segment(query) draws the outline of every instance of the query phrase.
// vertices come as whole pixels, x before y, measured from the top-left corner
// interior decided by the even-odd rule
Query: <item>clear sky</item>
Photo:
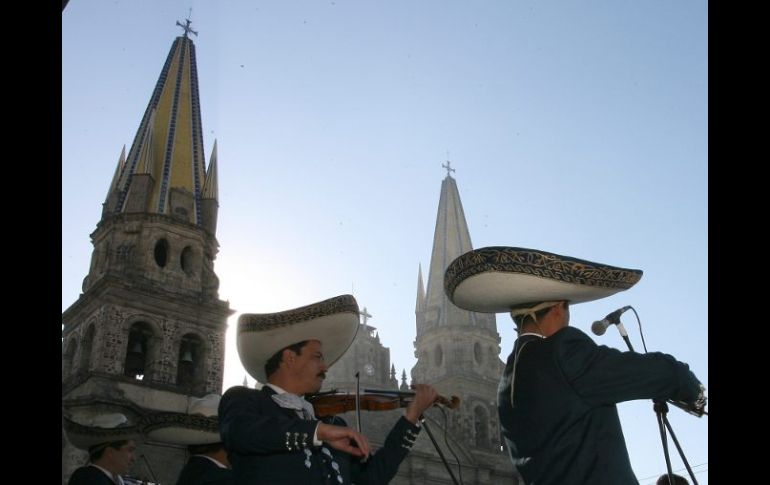
[[[173,39],[182,32],[174,23],[191,15],[196,44],[206,160],[218,139],[220,209],[217,236],[221,248],[214,266],[221,282],[219,293],[237,311],[229,321],[224,387],[243,382],[233,331],[239,314],[280,311],[351,292],[368,312],[399,373],[414,366],[415,304],[418,264],[427,275],[444,161],[451,159],[474,247],[497,245],[526,247],[644,271],[644,278],[632,289],[606,299],[571,307],[571,324],[589,333],[591,323],[620,306],[633,305],[641,317],[648,349],[670,353],[688,363],[708,388],[707,2],[691,0],[480,1],[432,0],[235,1],[71,0],[62,14],[62,311],[76,301],[92,255],[89,234],[94,230],[123,144],[130,146]],[[652,483],[666,468],[651,402],[620,403],[619,408],[632,463],[641,484]],[[699,419],[672,408],[668,418],[701,484],[708,484],[708,417]],[[505,360],[515,339],[510,317],[502,313],[496,317]],[[632,311],[622,316],[637,351],[643,347]],[[612,328],[596,342],[625,350],[621,337]],[[671,442],[674,469],[684,467]]]

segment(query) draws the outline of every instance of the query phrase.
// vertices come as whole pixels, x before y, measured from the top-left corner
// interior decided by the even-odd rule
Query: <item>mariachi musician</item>
[[[134,463],[136,446],[136,441],[140,436],[140,431],[135,425],[129,424],[127,417],[121,413],[104,413],[91,417],[80,416],[64,417],[63,424],[70,442],[79,449],[88,451],[89,457],[89,463],[76,469],[69,478],[68,485],[123,485],[129,481],[127,475]]]
[[[532,249],[509,247],[487,247],[465,253],[450,263],[445,274],[445,291],[454,304],[466,310],[495,313],[509,311],[516,324],[518,335],[500,381],[498,391],[498,410],[503,437],[514,465],[526,484],[549,485],[626,485],[639,484],[633,472],[619,420],[616,404],[624,401],[649,398],[682,402],[696,415],[703,415],[706,400],[703,387],[686,364],[660,352],[640,354],[600,346],[579,329],[569,326],[571,305],[599,299],[630,288],[642,277],[642,270],[621,268]]]
[[[228,389],[223,396],[219,408],[220,432],[229,454],[236,484],[387,484],[397,472],[398,467],[410,450],[421,428],[419,418],[437,399],[437,392],[429,385],[416,385],[414,396],[386,438],[383,448],[371,455],[369,441],[337,416],[316,418],[313,407],[303,396],[320,391],[328,368],[343,355],[353,341],[359,326],[357,301],[350,295],[343,295],[303,307],[278,313],[241,315],[238,322],[237,343],[240,358],[246,370],[263,385],[260,390],[239,386]]]
[[[221,397],[218,393],[212,393],[201,398],[189,397],[187,413],[175,412],[155,412],[144,415],[139,422],[139,426],[146,438],[155,442],[186,446],[189,457],[176,480],[176,485],[230,485],[234,483],[227,453],[220,437],[217,413]]]

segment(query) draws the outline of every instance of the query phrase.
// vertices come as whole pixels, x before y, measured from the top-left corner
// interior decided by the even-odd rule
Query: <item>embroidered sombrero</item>
[[[238,318],[237,347],[242,364],[249,374],[263,384],[267,382],[264,366],[268,359],[280,350],[290,345],[306,340],[317,340],[321,342],[325,361],[329,367],[341,357],[352,343],[359,326],[359,307],[353,295],[342,295],[327,300],[283,312],[261,314],[243,314]]]
[[[445,271],[444,288],[448,297],[456,306],[470,311],[496,313],[508,312],[515,308],[541,302],[567,300],[572,304],[596,300],[630,288],[640,280],[643,274],[642,270],[621,268],[533,249],[497,246],[477,249],[465,253],[452,261]]]
[[[210,394],[200,398],[190,398],[188,413],[160,412],[148,414],[142,417],[138,426],[149,440],[178,445],[200,445],[217,443],[222,441],[219,432],[218,407],[221,396],[217,394]]]
[[[63,426],[69,440],[75,447],[85,450],[100,444],[106,444],[118,441],[139,439],[140,430],[135,426],[127,424],[128,420],[125,415],[118,413],[109,413],[86,418],[84,417],[73,418],[63,417]]]

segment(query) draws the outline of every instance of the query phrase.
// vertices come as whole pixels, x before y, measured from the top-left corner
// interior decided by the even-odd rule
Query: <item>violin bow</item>
[[[357,371],[355,375],[356,379],[356,397],[355,401],[356,407],[356,420],[357,430],[360,434],[362,432],[361,421],[360,396],[360,373]]]

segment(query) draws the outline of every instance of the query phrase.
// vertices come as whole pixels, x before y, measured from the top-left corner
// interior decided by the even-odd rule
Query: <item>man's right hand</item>
[[[365,457],[369,455],[370,451],[370,446],[366,437],[349,427],[339,426],[323,423],[319,423],[317,429],[317,435],[318,439],[329,444],[333,448],[350,454],[359,457]],[[351,441],[358,445],[353,447]]]

